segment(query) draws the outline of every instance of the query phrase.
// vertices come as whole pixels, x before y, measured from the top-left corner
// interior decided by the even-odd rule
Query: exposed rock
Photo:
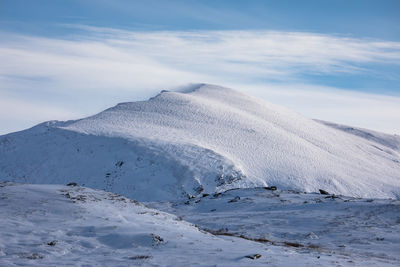
[[[254,260],[259,258],[262,256],[259,254],[254,254],[252,255],[248,255],[244,257],[247,258]]]
[[[148,255],[138,255],[130,257],[129,258],[129,259],[134,260],[143,260],[152,258],[152,256]]]
[[[50,246],[55,246],[57,242],[58,241],[54,240],[49,242],[46,244]]]
[[[21,257],[27,257],[25,258],[33,260],[38,259],[42,259],[45,257],[37,253],[31,253],[33,254],[24,255]]]
[[[157,235],[153,234],[151,234],[153,241],[153,246],[158,245],[159,245],[164,242],[164,239]]]
[[[121,166],[125,163],[123,161],[120,161],[116,162],[115,166],[119,167],[123,167]]]
[[[320,194],[326,195],[330,195],[330,193],[322,189],[319,189]]]
[[[273,191],[277,190],[277,187],[275,186],[271,186],[269,187],[265,187],[266,190],[270,190]]]
[[[241,199],[239,198],[241,197],[237,196],[235,198],[228,201],[228,203],[237,202],[237,201]]]

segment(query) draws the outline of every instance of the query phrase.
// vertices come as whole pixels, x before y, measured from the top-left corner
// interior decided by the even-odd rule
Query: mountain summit
[[[75,121],[42,123],[30,129],[0,137],[0,179],[31,183],[49,183],[62,184],[74,182],[90,187],[103,189],[145,201],[168,200],[201,194],[218,192],[230,189],[275,185],[279,188],[308,192],[317,192],[320,188],[332,193],[359,197],[400,198],[400,137],[308,119],[287,109],[224,87],[202,84],[175,92],[165,91],[146,101],[122,103],[93,116]]]

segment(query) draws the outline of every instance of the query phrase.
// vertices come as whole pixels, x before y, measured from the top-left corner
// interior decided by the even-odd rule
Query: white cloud
[[[76,112],[73,110],[69,110],[46,103],[34,102],[8,96],[0,92],[0,134],[5,134],[12,131],[21,130],[27,127],[33,126],[44,121],[55,120],[66,120],[74,118],[79,118],[80,112]]]
[[[301,79],[301,74],[350,74],[372,71],[365,67],[368,64],[386,64],[398,65],[400,61],[400,43],[359,39],[319,34],[263,31],[211,31],[189,32],[133,32],[110,29],[81,26],[85,34],[71,36],[67,39],[48,38],[0,33],[2,40],[0,44],[0,91],[24,102],[29,114],[35,114],[42,119],[47,119],[53,112],[48,106],[57,105],[63,114],[73,106],[75,114],[87,114],[90,110],[94,112],[115,102],[143,99],[166,87],[171,87],[191,82],[204,82],[228,85],[266,97],[276,103],[289,106],[308,116],[342,122],[346,122],[343,118],[355,117],[348,123],[367,122],[362,126],[388,131],[400,131],[395,125],[400,125],[399,118],[390,114],[400,111],[394,104],[392,108],[381,108],[371,115],[367,107],[364,112],[359,106],[385,106],[387,102],[399,100],[394,97],[376,101],[376,95],[367,95],[359,99],[357,92],[338,99],[336,90],[325,90],[307,85]],[[21,102],[6,106],[10,113],[20,109]],[[0,123],[4,125],[10,122],[4,112],[0,114]],[[20,114],[15,120],[27,120],[28,114]],[[297,95],[295,105],[288,105],[293,95]],[[88,100],[80,100],[81,106],[70,103],[79,98]],[[271,87],[271,80],[285,85]],[[332,104],[332,99],[336,99],[334,104],[317,108],[321,103]],[[391,118],[385,124],[383,119]],[[1,99],[3,104],[8,100]],[[344,109],[348,114],[342,114]]]
[[[357,127],[373,129],[388,133],[395,133],[400,134],[400,97],[389,96],[349,91],[334,88],[319,86],[296,84],[280,86],[278,85],[247,86],[248,92],[253,95],[263,98],[274,103],[278,103],[301,113],[309,118],[318,119],[334,122]]]

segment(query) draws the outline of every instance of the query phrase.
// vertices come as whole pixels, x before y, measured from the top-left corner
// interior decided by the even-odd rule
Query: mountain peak
[[[400,197],[400,152],[393,147],[385,146],[388,136],[379,136],[379,141],[346,132],[301,116],[296,113],[264,101],[221,86],[206,84],[196,84],[174,91],[165,91],[147,101],[124,103],[93,116],[76,121],[44,125],[41,131],[28,130],[0,138],[0,158],[9,159],[0,162],[0,179],[26,182],[61,183],[75,182],[96,188],[104,189],[143,200],[161,200],[172,199],[182,196],[219,192],[229,189],[273,185],[279,188],[297,190],[303,192],[318,192],[319,188],[337,194],[361,197]],[[28,157],[34,151],[36,157]]]
[[[192,83],[194,84],[183,85],[185,86],[178,87],[174,90],[173,91],[187,94],[205,91],[233,91],[231,92],[235,91],[229,88],[213,84],[203,83]]]
[[[212,98],[222,94],[229,94],[233,95],[235,94],[244,96],[239,92],[229,88],[217,85],[204,83],[198,83],[194,84],[190,84],[183,86],[178,87],[173,89],[174,90],[162,90],[159,94],[149,99],[153,99],[156,98],[161,95],[171,93],[177,94],[194,95],[207,97]]]

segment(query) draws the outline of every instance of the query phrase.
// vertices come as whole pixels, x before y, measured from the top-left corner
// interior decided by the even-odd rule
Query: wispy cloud
[[[54,119],[65,120],[76,118],[77,119],[83,112],[57,106],[47,101],[31,101],[28,99],[10,96],[0,91],[0,134],[4,134],[9,132],[23,129],[45,121],[54,120]]]
[[[310,118],[319,119],[333,122],[337,122],[347,125],[378,130],[383,132],[400,134],[400,97],[388,96],[344,90],[336,88],[306,84],[295,84],[277,85],[266,84],[257,86],[240,86],[246,88],[250,94],[266,99],[271,102],[275,103],[279,103],[293,110],[297,111]]]
[[[119,101],[142,99],[150,96],[157,90],[190,82],[206,82],[232,86],[245,90],[254,86],[266,92],[271,90],[271,83],[279,82],[278,90],[283,93],[282,85],[291,86],[291,91],[301,95],[300,86],[305,89],[303,75],[350,75],[375,72],[368,66],[379,64],[389,66],[400,66],[400,43],[308,33],[265,31],[208,31],[186,32],[134,32],[103,28],[80,26],[82,33],[62,39],[48,38],[1,33],[0,54],[0,90],[12,96],[32,103],[48,101],[60,106],[64,110],[69,108],[74,98],[86,98],[88,107],[73,106],[78,110],[96,110]],[[321,119],[303,105],[298,105],[298,111]],[[400,131],[394,128],[377,126],[371,121],[370,128]],[[327,92],[324,96],[328,102],[329,96]]]

